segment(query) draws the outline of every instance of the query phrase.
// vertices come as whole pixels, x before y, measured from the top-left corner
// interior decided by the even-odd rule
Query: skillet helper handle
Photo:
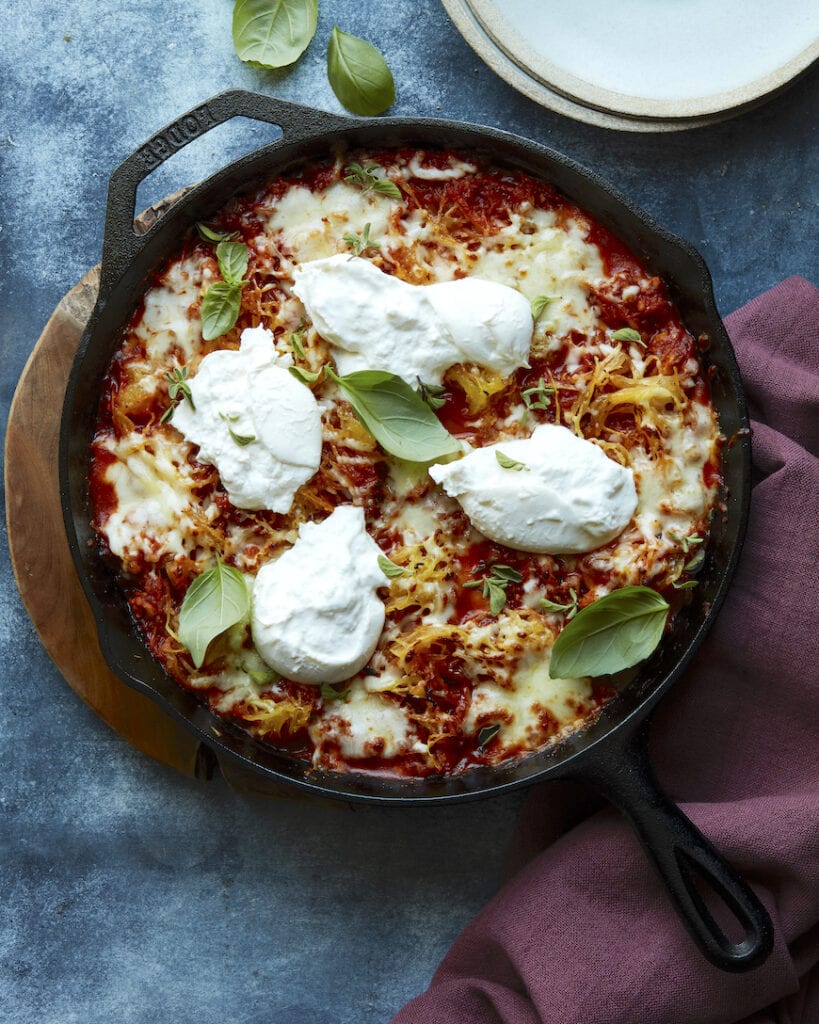
[[[606,743],[605,751],[583,775],[584,780],[592,783],[629,819],[649,857],[665,883],[674,906],[698,947],[710,962],[724,971],[736,973],[751,970],[766,960],[773,946],[773,927],[768,913],[752,890],[685,815],[659,788],[647,755],[648,726],[644,724],[637,732],[612,748]],[[733,916],[742,930],[742,938],[735,942],[728,937],[714,918],[701,894],[707,888]]]
[[[134,222],[137,189],[142,180],[175,153],[216,126],[237,116],[245,117],[280,126],[284,135],[278,145],[295,143],[319,133],[350,125],[348,119],[246,90],[229,90],[215,96],[187,112],[155,134],[123,161],[113,172],[109,184],[102,252],[100,298],[105,298],[144,245],[145,236],[135,233]]]

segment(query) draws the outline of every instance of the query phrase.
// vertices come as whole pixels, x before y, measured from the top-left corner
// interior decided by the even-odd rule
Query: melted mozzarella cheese
[[[119,439],[107,438],[101,445],[116,457],[105,471],[104,478],[112,487],[116,496],[116,506],[104,524],[104,532],[111,552],[122,559],[127,567],[143,558],[150,562],[157,562],[166,556],[184,555],[194,548],[201,521],[197,511],[193,490],[196,484],[192,470],[174,443],[158,432],[149,436],[136,433]]]
[[[198,307],[204,287],[209,281],[209,276],[195,256],[172,263],[162,276],[158,284],[146,292],[144,303],[144,311],[135,328],[135,336],[144,343],[147,355],[153,362],[160,363],[175,355],[182,364],[190,361],[201,338],[201,324]]]
[[[388,698],[367,690],[362,683],[356,682],[348,690],[343,701],[332,701],[326,705],[321,716],[310,729],[311,737],[316,745],[317,755],[327,745],[337,745],[345,758],[363,758],[368,757],[391,758],[406,750],[410,744],[412,733],[406,711]]]

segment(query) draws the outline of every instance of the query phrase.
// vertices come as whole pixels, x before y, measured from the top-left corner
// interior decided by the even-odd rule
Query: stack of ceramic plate
[[[482,59],[513,87],[542,105],[580,121],[621,130],[650,132],[682,130],[728,118],[769,98],[809,67],[819,54],[819,4],[810,0],[781,0],[775,5],[763,0],[441,0],[457,28]]]

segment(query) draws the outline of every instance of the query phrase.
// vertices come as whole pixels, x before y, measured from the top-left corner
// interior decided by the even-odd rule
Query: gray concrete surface
[[[5,543],[0,552],[0,894],[0,1020],[23,1024],[278,1022],[285,1024],[377,1024],[424,986],[452,938],[496,889],[521,795],[450,808],[328,808],[236,796],[221,782],[193,783],[137,754],[106,728],[68,689],[42,649],[16,593]],[[264,73],[242,65],[233,53],[228,0],[142,0],[137,4],[81,0],[7,0],[0,64],[0,408],[4,424],[22,365],[57,301],[99,258],[107,175],[126,154],[178,114],[224,88],[241,86],[340,112],[325,76],[325,42],[334,23],[379,45],[398,83],[394,114],[446,116],[496,126],[539,140],[598,170],[664,224],[698,246],[712,269],[719,308],[724,314],[793,272],[816,278],[817,76],[813,73],[764,107],[731,121],[677,136],[619,134],[569,121],[519,96],[479,61],[454,28],[438,0],[322,0],[318,34],[300,64],[283,73]],[[266,140],[266,128],[235,122],[187,148],[151,178],[139,195],[143,206]]]

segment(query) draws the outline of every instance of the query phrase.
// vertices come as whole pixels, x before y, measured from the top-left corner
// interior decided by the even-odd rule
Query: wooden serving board
[[[127,686],[112,673],[100,652],[95,621],[78,579],[64,530],[58,481],[58,445],[62,407],[70,368],[97,297],[100,267],[94,267],[60,301],[44,329],[22,373],[14,395],[7,428],[5,458],[6,512],[12,565],[22,600],[47,653],[72,689],[123,738],[144,753],[192,778],[211,778],[216,760],[205,746],[150,699]],[[236,790],[274,795],[294,795],[232,763],[217,762],[224,777]],[[135,223],[144,231],[179,197],[179,192],[146,211]]]

